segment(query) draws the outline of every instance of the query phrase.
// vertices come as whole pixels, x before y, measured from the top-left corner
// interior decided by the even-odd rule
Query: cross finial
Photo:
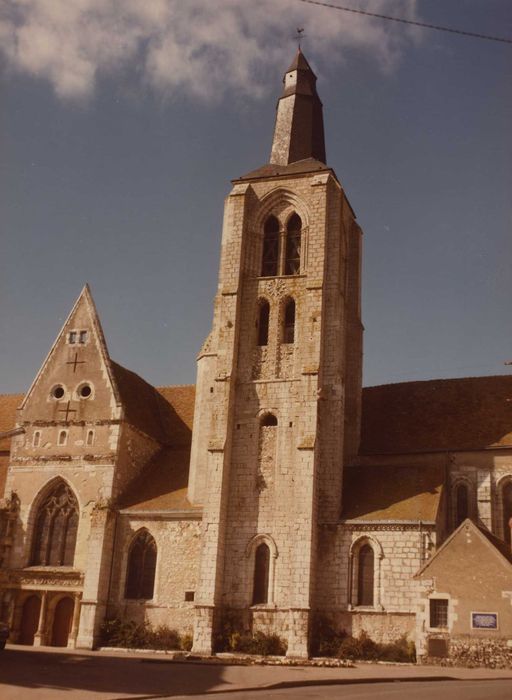
[[[301,42],[303,38],[305,38],[304,32],[304,28],[300,28],[298,27],[296,31],[296,37],[298,44],[298,48],[300,51],[301,47]]]

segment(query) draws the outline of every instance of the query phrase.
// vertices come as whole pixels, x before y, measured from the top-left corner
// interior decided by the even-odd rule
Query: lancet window
[[[270,563],[270,550],[267,544],[263,542],[256,547],[255,555],[254,574],[253,597],[252,604],[266,604],[268,601],[269,583]]]
[[[504,538],[509,545],[511,544],[512,506],[512,481],[507,481],[502,489],[503,526]]]
[[[144,599],[149,600],[153,598],[154,592],[154,584],[156,567],[157,549],[155,540],[147,530],[143,529],[136,536],[132,543],[129,551],[126,580],[125,595],[126,599]]]
[[[31,560],[31,565],[68,566],[73,565],[78,525],[78,505],[76,497],[69,486],[63,482],[59,482],[51,491],[41,503],[38,509],[35,522],[34,539]]]
[[[260,275],[266,277],[280,275],[299,275],[301,265],[301,250],[302,222],[299,214],[293,213],[289,219],[285,231],[281,230],[278,219],[272,215],[268,217],[264,225],[262,258]]]
[[[374,553],[372,548],[369,544],[365,544],[360,549],[358,555],[357,597],[357,604],[363,606],[372,606],[374,603]]]
[[[274,276],[278,274],[279,258],[279,222],[274,216],[270,216],[266,221],[264,228],[263,250],[261,276]]]
[[[268,345],[269,329],[270,307],[269,303],[265,300],[262,300],[259,305],[259,309],[257,325],[258,331],[258,346],[264,346]]]
[[[300,218],[297,214],[293,214],[288,221],[286,233],[286,250],[284,272],[285,275],[295,275],[300,273],[301,238],[301,233],[302,223]]]
[[[456,487],[455,500],[455,527],[458,527],[465,519],[469,517],[469,497],[467,484],[463,483],[459,483]]]
[[[289,299],[285,305],[284,314],[283,325],[282,342],[286,344],[290,344],[294,343],[295,335],[295,302],[293,299]]]

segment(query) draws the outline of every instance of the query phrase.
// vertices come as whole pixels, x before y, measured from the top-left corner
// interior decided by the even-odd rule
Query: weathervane
[[[304,28],[297,28],[296,33],[296,38],[298,42],[298,48],[300,51],[301,47],[301,40],[305,38],[304,32]]]

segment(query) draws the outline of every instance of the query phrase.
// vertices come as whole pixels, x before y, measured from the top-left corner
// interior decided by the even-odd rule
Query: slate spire
[[[316,90],[316,77],[300,48],[292,63],[286,72],[283,79],[284,89],[281,97],[278,102],[270,164],[286,165],[305,159],[312,158],[325,163],[326,159],[322,108],[322,104]]]

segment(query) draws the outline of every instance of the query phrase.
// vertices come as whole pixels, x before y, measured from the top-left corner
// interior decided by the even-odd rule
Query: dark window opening
[[[77,334],[75,331],[71,331],[69,334],[68,338],[69,344],[75,344],[77,340]]]
[[[268,301],[262,301],[259,306],[258,331],[258,346],[264,346],[268,345],[269,327],[270,307]]]
[[[504,540],[511,546],[512,508],[512,482],[508,482],[503,488],[502,493],[503,517]]]
[[[64,389],[62,386],[58,385],[52,389],[52,396],[56,399],[61,399],[64,395]]]
[[[286,241],[285,271],[285,275],[295,275],[300,273],[301,234],[301,229],[302,223],[300,218],[297,214],[293,214],[289,221],[287,226]]]
[[[36,447],[38,447],[40,443],[40,435],[41,435],[40,431],[36,431],[34,434],[33,442],[33,446]]]
[[[268,413],[262,418],[261,422],[261,426],[277,426],[278,422],[276,416],[270,413]]]
[[[58,445],[61,446],[65,445],[67,441],[67,432],[65,431],[60,431],[58,439]]]
[[[466,484],[459,484],[456,488],[456,515],[455,524],[457,528],[467,517],[469,513],[468,504],[468,488]]]
[[[295,301],[292,299],[287,302],[285,309],[284,317],[283,336],[283,343],[288,344],[294,343],[295,315]]]
[[[73,566],[78,524],[78,504],[76,498],[70,488],[65,483],[59,483],[42,502],[37,512],[31,561],[31,565]]]
[[[188,602],[193,602],[195,598],[195,592],[193,591],[185,591],[185,601]]]
[[[374,553],[372,547],[366,544],[361,547],[358,557],[357,604],[364,606],[372,606],[374,603]]]
[[[448,599],[430,599],[430,628],[446,628],[448,625]]]
[[[131,544],[128,561],[125,595],[126,599],[144,599],[149,600],[153,598],[157,550],[155,541],[148,531],[142,529]]]
[[[278,274],[279,248],[279,223],[274,216],[270,216],[267,220],[264,227],[263,252],[262,257],[261,276],[274,276]]]
[[[267,544],[262,543],[256,548],[255,557],[254,579],[253,596],[253,604],[264,604],[268,602],[269,573],[270,565],[270,550]]]
[[[87,340],[87,335],[88,335],[86,330],[83,330],[79,332],[79,343],[81,344],[85,344]]]
[[[87,434],[87,438],[86,443],[89,447],[90,446],[93,444],[94,438],[94,432],[93,430],[89,430]]]

